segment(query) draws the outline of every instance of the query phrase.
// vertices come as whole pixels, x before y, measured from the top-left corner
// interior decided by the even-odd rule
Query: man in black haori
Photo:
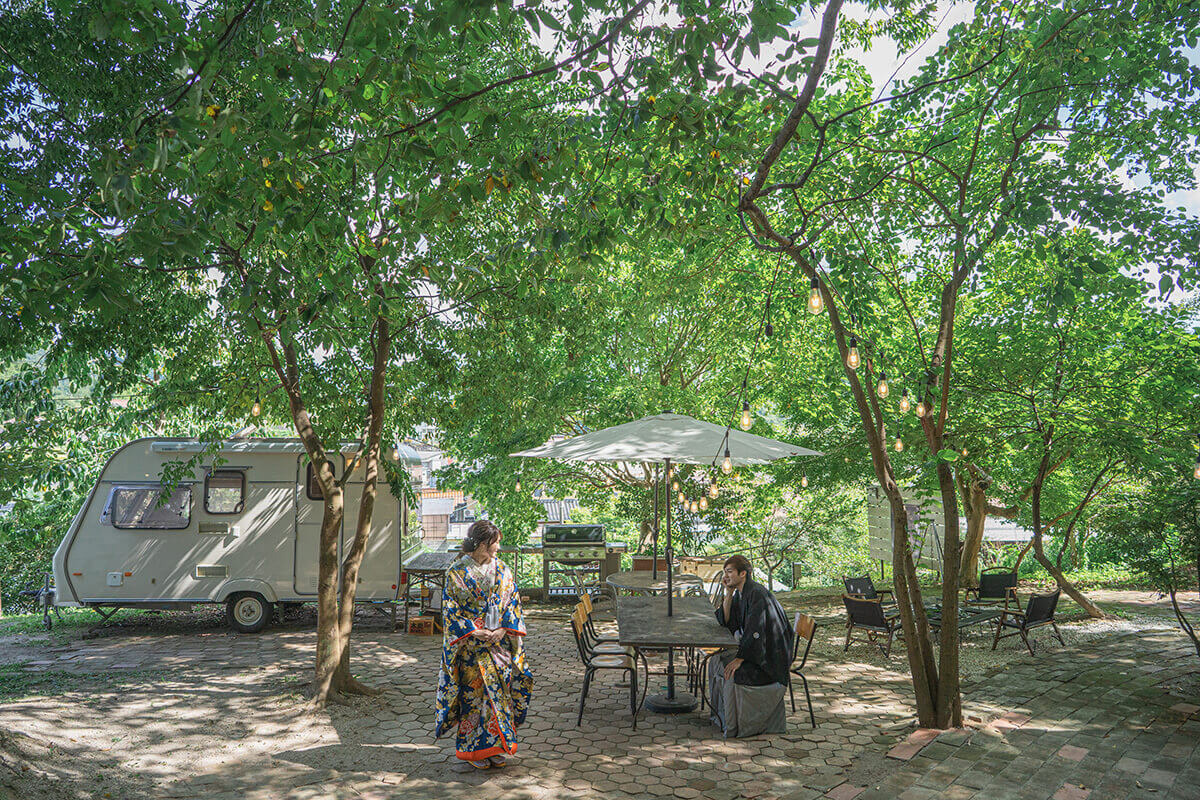
[[[709,687],[713,710],[712,718],[727,738],[786,732],[786,711],[784,703],[793,646],[793,634],[782,606],[770,591],[751,579],[751,564],[743,555],[732,555],[724,564],[724,595],[716,614],[718,622],[733,632],[739,643],[736,649],[730,648],[709,660]]]

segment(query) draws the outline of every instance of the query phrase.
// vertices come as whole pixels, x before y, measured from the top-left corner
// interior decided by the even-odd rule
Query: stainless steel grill
[[[543,583],[547,597],[574,597],[582,591],[597,592],[609,574],[620,570],[620,557],[627,547],[622,543],[607,543],[603,525],[548,525],[544,528],[542,545],[543,561]]]

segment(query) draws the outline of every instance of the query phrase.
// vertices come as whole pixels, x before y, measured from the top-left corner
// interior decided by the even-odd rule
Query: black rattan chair
[[[1001,567],[984,569],[980,574],[978,588],[966,590],[968,602],[984,605],[1003,604],[1007,606],[1010,600],[1016,605],[1017,572],[1008,568]]]
[[[997,623],[997,628],[992,650],[994,650],[1001,639],[1019,634],[1032,656],[1034,652],[1028,633],[1040,627],[1051,626],[1061,645],[1065,645],[1055,621],[1056,608],[1062,591],[1057,590],[1050,594],[1031,596],[1024,612],[1007,608],[1002,611]],[[1007,628],[1010,633],[1002,633]]]
[[[793,625],[794,635],[793,642],[792,665],[789,672],[788,688],[793,713],[796,708],[791,678],[793,674],[801,679],[810,715],[810,720],[812,727],[816,727],[810,692],[806,678],[803,673],[817,626],[813,618],[797,611]],[[800,650],[802,640],[804,642],[802,654]],[[800,662],[796,663],[796,656],[800,656]]]
[[[898,616],[886,613],[879,598],[871,599],[855,595],[844,594],[843,599],[847,613],[847,631],[844,652],[848,650],[854,628],[861,628],[867,631],[868,641],[880,647],[886,657],[890,657],[890,650],[895,633],[901,628]],[[886,635],[886,645],[880,645],[877,639]]]
[[[585,633],[585,621],[581,611],[577,611],[572,615],[571,626],[578,651],[585,668],[576,726],[581,724],[585,702],[594,673],[601,670],[620,670],[628,675],[629,697],[634,729],[636,729],[636,712],[645,696],[645,686],[648,682],[648,664],[646,668],[647,679],[643,685],[641,702],[638,697],[637,655],[631,654],[606,654],[597,652],[588,645]]]
[[[885,615],[890,617],[898,615],[892,590],[877,590],[870,575],[865,575],[857,578],[842,576],[846,594],[873,600],[879,599],[884,609]]]

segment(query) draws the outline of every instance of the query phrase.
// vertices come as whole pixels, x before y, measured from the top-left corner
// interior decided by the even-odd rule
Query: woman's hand
[[[492,631],[482,628],[478,628],[470,633],[471,636],[482,641],[490,643]]]
[[[496,629],[488,632],[491,634],[490,644],[497,644],[501,642],[507,634],[507,631],[503,629]]]

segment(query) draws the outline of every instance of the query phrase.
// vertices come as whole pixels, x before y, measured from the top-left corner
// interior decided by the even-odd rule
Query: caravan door
[[[297,595],[317,595],[319,567],[318,561],[320,534],[324,510],[323,496],[306,453],[298,457],[295,493],[295,525],[293,586]],[[336,476],[341,475],[340,458],[330,459]],[[342,554],[340,534],[338,560],[340,565]],[[345,530],[346,516],[343,512],[342,529]]]
[[[372,517],[372,523],[359,573],[357,598],[361,600],[374,600],[395,599],[398,595],[401,552],[400,505],[380,471]],[[346,557],[352,546],[356,531],[364,482],[364,469],[358,468],[350,477],[345,487],[346,521],[342,537],[342,558]],[[347,457],[348,463],[353,463],[352,457]]]

